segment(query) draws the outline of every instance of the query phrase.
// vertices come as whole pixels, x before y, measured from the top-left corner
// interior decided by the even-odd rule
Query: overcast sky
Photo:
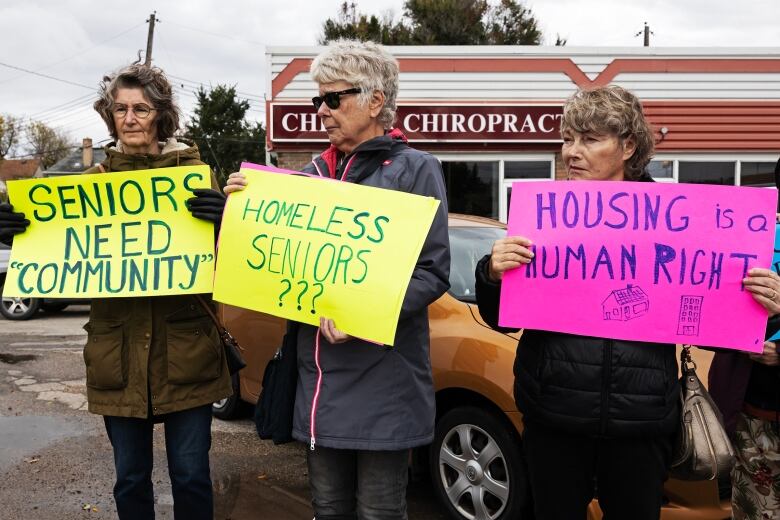
[[[336,15],[341,0],[289,0],[263,1],[241,0],[133,1],[43,0],[0,0],[0,112],[40,120],[68,132],[75,142],[88,135],[98,142],[108,138],[104,125],[90,107],[96,96],[96,86],[103,74],[132,61],[146,45],[147,17],[156,8],[158,21],[155,32],[153,59],[176,82],[184,115],[190,115],[197,85],[232,84],[253,105],[249,117],[264,120],[263,100],[267,86],[265,55],[266,45],[315,45],[324,19]],[[553,43],[557,33],[568,40],[568,46],[642,46],[642,37],[634,37],[647,21],[652,30],[651,45],[679,47],[752,46],[780,48],[780,3],[776,0],[559,0],[532,0],[527,3],[542,27],[546,43]],[[403,0],[360,0],[357,4],[360,12],[401,16]],[[10,68],[8,64],[66,81],[57,81]]]

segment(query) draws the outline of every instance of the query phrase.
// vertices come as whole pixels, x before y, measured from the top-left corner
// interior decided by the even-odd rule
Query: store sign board
[[[400,105],[397,110],[396,125],[414,142],[560,142],[559,126],[562,113],[562,105]],[[288,104],[272,103],[270,133],[272,142],[327,142],[327,133],[313,106],[304,104]]]

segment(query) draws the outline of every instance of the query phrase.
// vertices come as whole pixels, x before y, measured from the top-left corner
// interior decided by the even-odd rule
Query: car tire
[[[40,308],[41,300],[37,298],[25,298],[10,297],[6,298],[0,298],[0,315],[10,320],[27,320],[35,316]],[[0,287],[0,296],[2,293],[4,280]]]
[[[460,520],[515,520],[529,517],[527,482],[521,447],[511,425],[495,414],[472,406],[456,407],[445,413],[437,422],[429,459],[433,487],[439,500],[445,507],[450,518]]]
[[[233,393],[232,395],[216,402],[212,403],[212,413],[214,417],[224,420],[229,420],[238,418],[242,409],[242,404],[239,392],[239,383],[238,374],[234,374],[232,377]]]
[[[69,303],[53,301],[51,302],[46,302],[42,303],[41,308],[44,312],[53,313],[61,312],[68,307]]]

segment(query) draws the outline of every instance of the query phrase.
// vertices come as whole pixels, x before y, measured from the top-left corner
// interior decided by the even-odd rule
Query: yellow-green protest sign
[[[9,197],[15,211],[22,211],[30,222],[27,231],[14,239],[3,296],[62,298],[148,296],[211,292],[214,269],[214,237],[212,224],[192,217],[185,204],[194,189],[211,187],[209,166],[192,166],[13,181],[8,182]]]
[[[241,169],[248,181],[246,189],[230,195],[223,217],[213,297],[221,302],[318,326],[320,316],[332,318],[339,329],[356,337],[392,345],[403,299],[415,265],[439,204],[438,200],[413,194],[294,174],[272,168],[244,163]]]

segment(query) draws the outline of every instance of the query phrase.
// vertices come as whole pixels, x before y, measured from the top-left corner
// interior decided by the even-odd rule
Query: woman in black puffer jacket
[[[523,443],[537,520],[585,518],[587,506],[596,494],[607,519],[658,519],[662,502],[662,490],[670,462],[673,438],[679,419],[679,392],[675,346],[591,337],[536,330],[525,330],[518,346],[515,368],[515,400],[524,420]],[[569,180],[628,181],[653,181],[644,170],[654,150],[653,137],[636,96],[618,86],[611,86],[576,92],[566,103],[561,126],[563,140],[562,155]],[[496,330],[502,273],[531,261],[530,241],[523,236],[510,236],[495,242],[491,253],[477,264],[477,299],[481,316]]]

